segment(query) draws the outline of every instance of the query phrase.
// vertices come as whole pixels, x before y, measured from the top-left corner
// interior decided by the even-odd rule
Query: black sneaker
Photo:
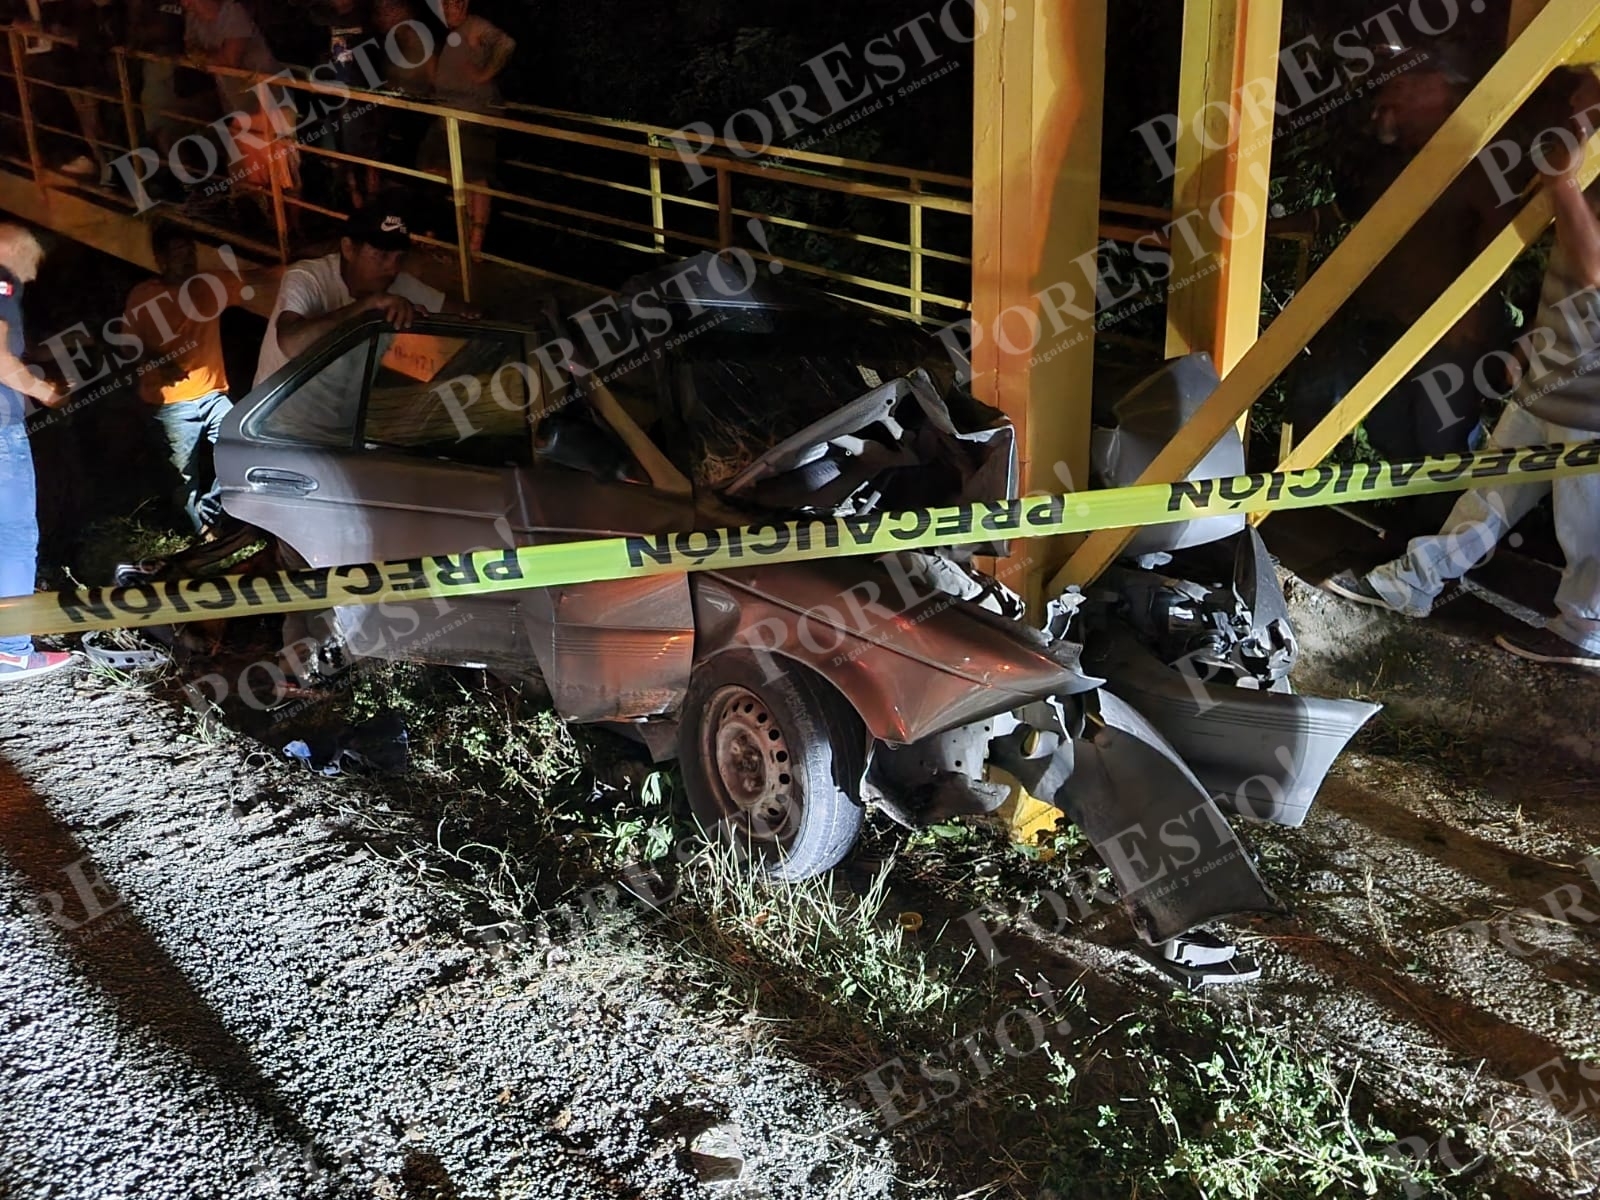
[[[1567,665],[1591,669],[1600,669],[1600,653],[1589,651],[1547,629],[1531,629],[1517,633],[1497,635],[1496,645],[1521,658],[1538,663]]]
[[[1330,577],[1322,584],[1326,590],[1354,602],[1384,609],[1388,611],[1408,615],[1404,610],[1393,605],[1376,591],[1365,576],[1346,569]]]

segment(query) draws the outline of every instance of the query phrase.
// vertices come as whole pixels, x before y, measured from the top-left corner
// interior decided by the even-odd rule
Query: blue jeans
[[[196,531],[217,521],[222,515],[220,496],[213,469],[207,472],[210,481],[202,483],[201,470],[204,460],[202,439],[213,447],[217,440],[221,422],[231,409],[231,402],[223,392],[214,392],[195,400],[163,405],[157,411],[157,418],[163,428],[170,450],[170,460],[182,479],[182,500],[184,509]]]
[[[38,529],[36,514],[35,475],[29,442],[24,427],[19,423],[0,423],[0,596],[32,595],[36,584]],[[0,638],[0,654],[26,655],[32,652],[32,640],[26,636]]]

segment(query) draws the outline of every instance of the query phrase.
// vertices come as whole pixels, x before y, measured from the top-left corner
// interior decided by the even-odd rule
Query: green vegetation
[[[1087,1102],[1098,1091],[1068,1057],[1053,1054],[1052,1088],[1043,1101],[1061,1113],[1064,1122],[1053,1130],[1058,1146],[1045,1181],[1063,1198],[1119,1194],[1285,1200],[1314,1200],[1319,1197],[1396,1195],[1412,1176],[1420,1191],[1440,1183],[1437,1173],[1385,1153],[1398,1138],[1372,1116],[1359,1113],[1354,1077],[1337,1069],[1326,1056],[1298,1048],[1282,1032],[1254,1027],[1197,1002],[1175,995],[1162,1021],[1139,1015],[1121,1026],[1118,1037],[1095,1056],[1100,1071],[1123,1077],[1122,1094],[1109,1101]]]
[[[690,1003],[807,1062],[864,1105],[862,1121],[883,1127],[921,1161],[942,1160],[952,1183],[983,1161],[993,1194],[1083,1200],[1123,1196],[1284,1200],[1403,1195],[1410,1179],[1429,1197],[1478,1196],[1478,1183],[1453,1182],[1387,1147],[1428,1127],[1425,1118],[1385,1119],[1365,1083],[1291,1028],[1281,1028],[1227,996],[1200,1000],[1158,985],[1115,982],[1085,966],[1041,1000],[1038,971],[1071,963],[1023,920],[1006,927],[1006,962],[989,968],[961,918],[980,903],[1016,917],[1036,910],[1041,889],[1067,890],[1068,874],[1104,884],[1103,869],[1076,829],[1059,830],[1024,848],[985,825],[943,824],[912,834],[874,823],[852,865],[820,880],[776,884],[754,875],[734,848],[703,845],[673,772],[652,767],[634,746],[564,726],[541,697],[462,671],[385,664],[361,671],[350,692],[351,718],[392,708],[408,721],[413,770],[367,784],[373,793],[345,814],[360,833],[460,899],[463,921],[483,927],[508,920],[549,931],[504,952],[585,961],[628,962]],[[867,1080],[888,1063],[906,1071],[902,1123],[876,1115]],[[1065,928],[1064,936],[1102,944],[1127,937],[1120,911],[1107,903]],[[1009,1015],[1015,1031],[1034,1013],[1049,1041],[1001,1054],[992,1032]],[[918,1076],[917,1064],[928,1059],[960,1075],[936,1088]],[[623,882],[644,878],[651,904],[627,897]]]
[[[71,566],[65,571],[72,582],[81,586],[102,586],[111,584],[116,567],[122,563],[132,563],[169,557],[187,548],[193,539],[192,532],[161,524],[142,515],[144,505],[130,515],[104,518],[85,527],[78,539]]]

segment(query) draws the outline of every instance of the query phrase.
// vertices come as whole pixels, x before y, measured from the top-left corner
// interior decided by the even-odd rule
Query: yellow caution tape
[[[1235,514],[1394,498],[1478,487],[1538,483],[1600,471],[1600,441],[1491,451],[1397,464],[1327,464],[1303,470],[964,504],[931,509],[776,521],[742,527],[619,537],[234,576],[216,576],[0,599],[0,636],[73,632],[389,602],[402,602],[689,571],[715,570],[1085,532]]]

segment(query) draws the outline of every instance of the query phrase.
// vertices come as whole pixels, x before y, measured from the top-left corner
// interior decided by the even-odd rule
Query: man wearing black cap
[[[379,312],[398,330],[409,328],[417,309],[435,312],[450,311],[443,293],[400,269],[412,242],[405,219],[396,206],[377,198],[350,218],[338,252],[293,263],[285,271],[259,355],[254,384],[258,384],[358,312]]]
[[[473,315],[472,311],[447,300],[443,293],[400,269],[412,242],[403,213],[391,199],[379,195],[350,217],[337,252],[291,264],[284,273],[261,348],[254,380],[256,386],[358,313],[379,313],[396,332],[410,327],[418,310]],[[365,342],[317,372],[275,411],[278,432],[290,432],[307,442],[336,446],[348,443],[362,391],[362,377],[368,362]],[[298,687],[297,677],[303,666],[293,651],[329,636],[328,614],[291,613],[285,617],[282,662],[289,689]],[[386,347],[387,337],[380,340],[380,358]]]

